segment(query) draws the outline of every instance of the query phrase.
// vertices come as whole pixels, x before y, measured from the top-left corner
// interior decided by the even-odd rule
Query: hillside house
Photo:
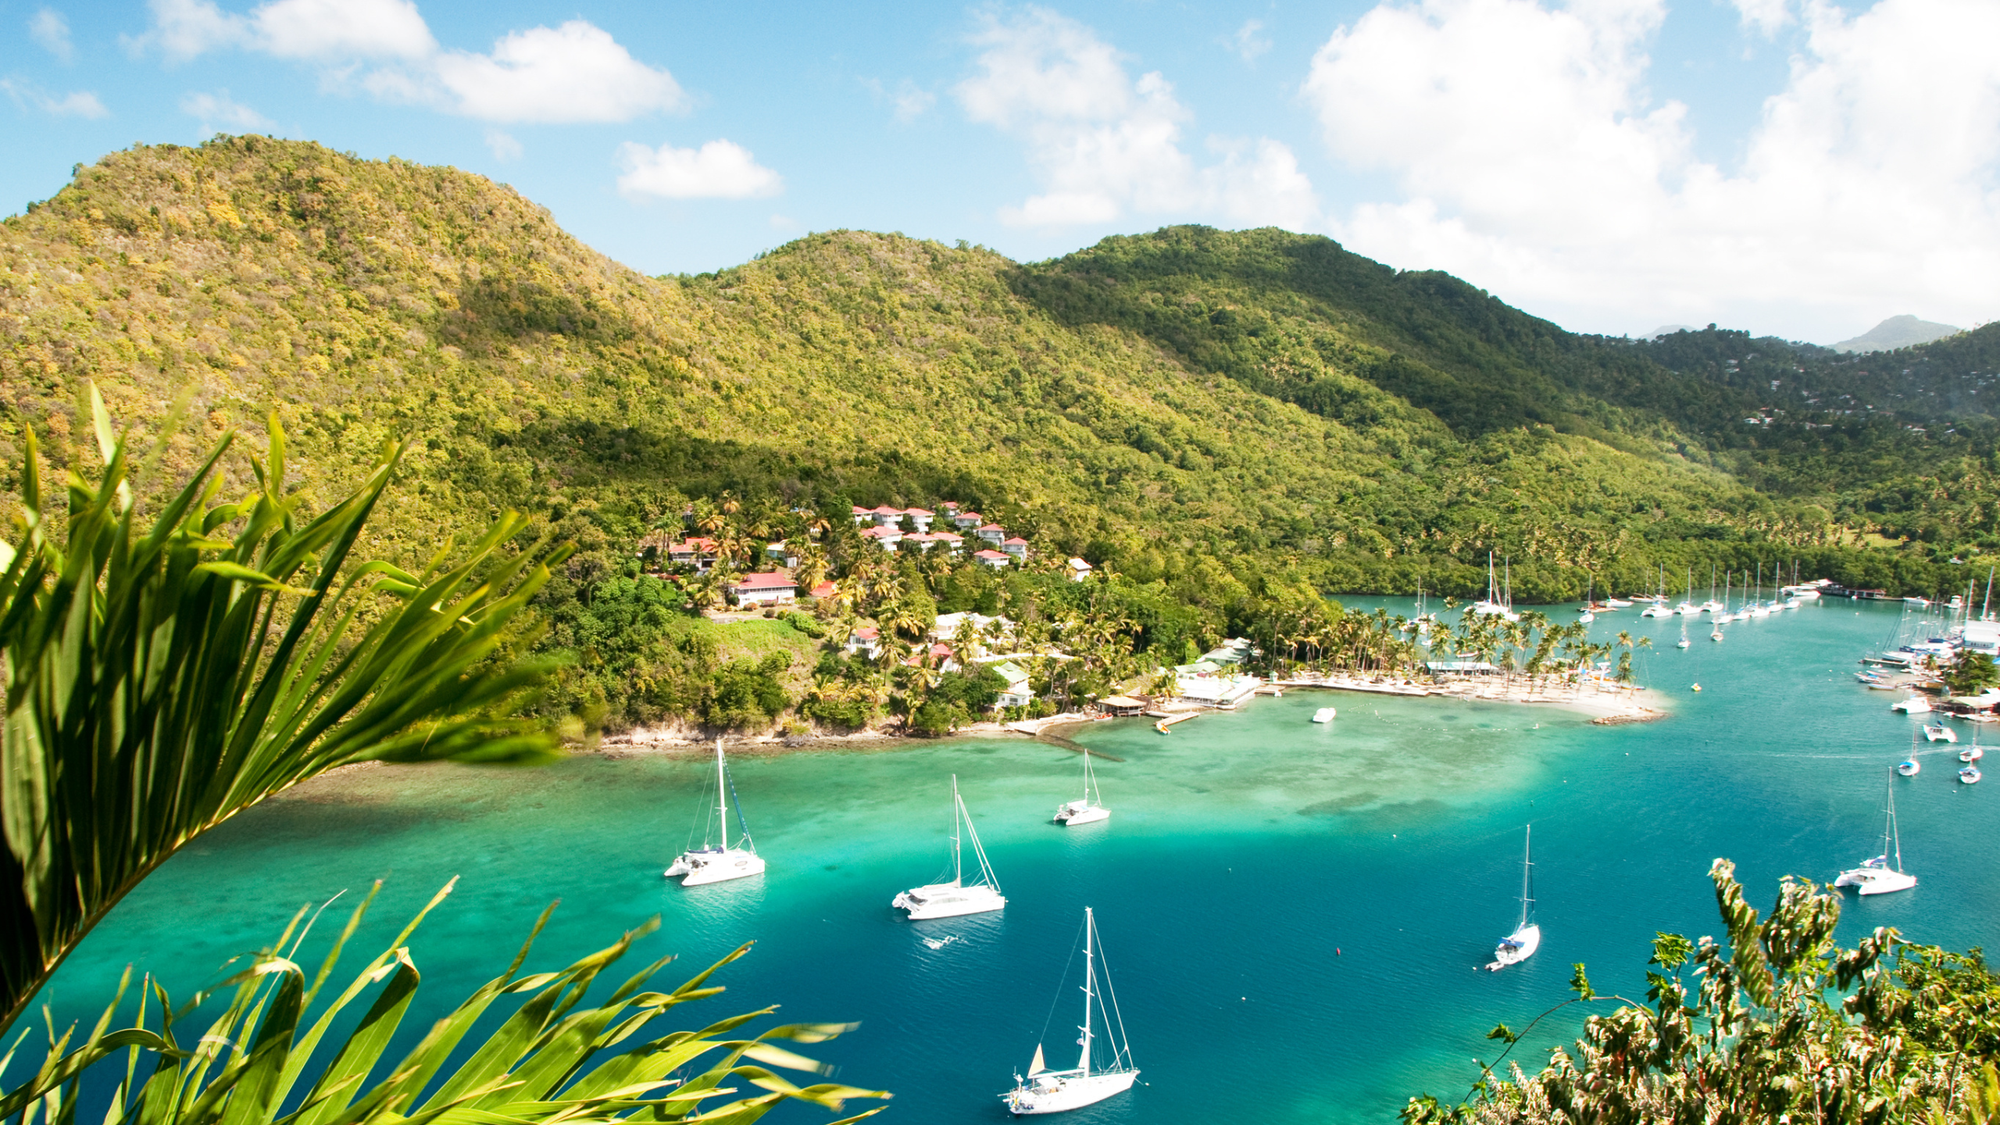
[[[1080,558],[1073,557],[1068,560],[1067,567],[1071,582],[1081,582],[1088,578],[1094,569],[1088,562]]]
[[[879,630],[871,625],[855,628],[843,646],[844,652],[850,656],[864,654],[870,659],[874,659],[880,649],[880,639]]]
[[[859,534],[865,539],[873,540],[885,550],[893,551],[904,538],[904,533],[898,528],[892,525],[879,525],[863,529]]]
[[[1017,559],[1025,560],[1028,555],[1028,543],[1025,539],[1018,537],[1012,537],[1003,541],[1000,547],[1001,551]]]
[[[831,580],[824,580],[811,588],[809,595],[812,599],[821,600],[833,597],[837,591],[836,584]]]
[[[785,541],[779,541],[768,544],[765,554],[766,559],[779,566],[787,568],[796,568],[799,563],[799,557],[794,551],[790,549]]]
[[[997,546],[1003,542],[1007,537],[1005,529],[997,524],[989,523],[975,528],[975,535],[980,539]]]
[[[667,562],[671,565],[693,568],[697,573],[707,573],[714,565],[718,556],[717,542],[705,537],[688,537],[681,541],[670,545],[666,553]]]
[[[796,582],[788,575],[776,572],[761,572],[747,575],[729,587],[730,595],[739,606],[751,606],[788,604],[796,601],[797,591]]]
[[[956,512],[951,518],[954,525],[960,532],[968,532],[985,522],[984,518],[980,513],[972,511]]]
[[[1025,707],[1033,701],[1034,695],[1029,686],[1029,674],[1010,661],[1002,661],[988,666],[1008,682],[1006,688],[999,693],[996,703],[1001,707]]]
[[[928,532],[932,522],[935,517],[935,513],[921,508],[911,507],[902,511],[901,516],[910,520],[916,532]]]
[[[1003,570],[1013,562],[1013,556],[1000,551],[984,549],[975,553],[973,557],[980,563],[996,570]]]

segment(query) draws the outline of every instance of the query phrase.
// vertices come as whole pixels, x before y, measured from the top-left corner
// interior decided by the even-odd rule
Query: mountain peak
[[[1905,314],[1887,318],[1864,334],[1832,345],[1833,350],[1844,352],[1867,352],[1893,350],[1926,343],[1960,333],[1962,329],[1950,325],[1922,320],[1913,315]]]

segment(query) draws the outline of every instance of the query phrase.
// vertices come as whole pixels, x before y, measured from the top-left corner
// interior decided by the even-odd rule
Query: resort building
[[[1005,529],[997,524],[989,523],[975,528],[975,535],[982,540],[997,545],[1003,542],[1007,537]]]
[[[985,522],[984,518],[980,513],[972,511],[955,512],[951,517],[953,524],[961,531],[970,531]]]
[[[1068,560],[1067,566],[1071,582],[1081,582],[1088,578],[1094,569],[1088,562],[1080,558],[1073,557]]]
[[[1013,537],[1005,540],[1000,547],[1001,551],[1015,558],[1025,560],[1028,555],[1028,543],[1025,539],[1018,537]]]
[[[747,575],[729,587],[730,594],[739,606],[787,604],[796,600],[797,588],[795,581],[786,574],[774,572],[761,572]]]
[[[719,550],[714,540],[703,537],[689,537],[680,542],[670,545],[666,553],[669,565],[690,567],[699,573],[707,573],[714,565]]]
[[[879,630],[872,626],[857,627],[850,635],[843,647],[845,653],[850,656],[864,654],[871,659],[875,658],[880,646]]]
[[[989,549],[984,549],[975,553],[973,557],[979,562],[996,570],[1004,569],[1012,563],[1013,557],[1006,553]]]
[[[898,528],[892,525],[878,525],[864,529],[860,534],[864,538],[871,539],[878,543],[883,549],[893,551],[904,538],[904,533]]]

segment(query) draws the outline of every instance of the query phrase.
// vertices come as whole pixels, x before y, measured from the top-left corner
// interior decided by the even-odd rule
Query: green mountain
[[[1958,579],[1935,565],[1952,553],[1995,547],[1992,436],[1974,419],[1945,434],[1886,397],[1866,411],[1818,398],[1874,385],[1856,363],[1898,356],[1893,395],[1949,384],[1948,413],[1974,401],[1997,338],[1987,329],[1911,351],[1856,357],[1723,331],[1683,332],[1648,342],[1573,335],[1440,272],[1397,272],[1315,236],[1184,227],[1106,241],[1053,262],[1018,264],[988,250],[856,231],[816,234],[714,275],[646,278],[583,246],[513,190],[453,169],[361,160],[308,143],[244,137],[122,151],[82,169],[55,197],[0,225],[0,448],[15,473],[19,433],[33,426],[54,462],[87,454],[75,406],[86,379],[99,385],[119,422],[154,429],[185,404],[167,476],[225,426],[242,426],[254,441],[268,410],[284,417],[308,489],[348,483],[385,439],[411,438],[405,482],[375,526],[375,552],[418,560],[512,506],[583,545],[558,599],[588,606],[597,585],[623,573],[649,530],[680,530],[683,510],[733,497],[756,511],[963,500],[1028,537],[1043,556],[1080,555],[1193,604],[1216,566],[1250,584],[1280,572],[1330,591],[1478,591],[1488,549],[1511,557],[1523,601],[1646,585],[1655,568],[1801,564],[1859,581],[1933,590]],[[1858,550],[1884,533],[1913,542],[1897,552]]]
[[[1927,343],[1957,334],[1963,330],[1951,325],[1922,320],[1912,315],[1905,314],[1887,318],[1862,335],[1832,345],[1833,350],[1841,352],[1867,352],[1893,350]]]

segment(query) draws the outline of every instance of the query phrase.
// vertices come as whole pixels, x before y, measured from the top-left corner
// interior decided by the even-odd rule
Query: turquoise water
[[[1499,1020],[1518,1028],[1565,995],[1571,962],[1586,961],[1599,990],[1636,990],[1655,929],[1710,934],[1718,925],[1705,871],[1714,856],[1731,856],[1761,909],[1787,872],[1823,879],[1874,850],[1888,768],[1908,752],[1914,723],[1853,682],[1854,660],[1893,627],[1899,609],[1831,601],[1771,619],[1730,625],[1727,641],[1674,651],[1680,623],[1607,614],[1595,628],[1666,631],[1638,666],[1675,712],[1660,724],[1599,728],[1557,709],[1301,692],[1188,722],[1164,738],[1139,720],[1096,724],[1075,737],[1095,749],[1110,823],[1067,831],[1047,819],[1081,780],[1075,754],[1026,740],[961,740],[890,752],[804,754],[737,761],[731,768],[770,873],[761,879],[684,891],[659,875],[684,842],[711,775],[698,761],[585,758],[533,772],[442,767],[365,771],[350,785],[257,808],[168,862],[93,934],[56,983],[59,1011],[104,993],[127,961],[162,974],[179,995],[201,984],[226,957],[269,941],[297,905],[389,879],[370,931],[379,941],[452,875],[460,889],[419,932],[414,949],[433,1016],[500,968],[542,905],[563,900],[534,963],[551,968],[658,913],[665,924],[638,952],[679,953],[688,972],[753,938],[756,952],[728,970],[709,1016],[782,1002],[784,1018],[861,1020],[859,1032],[816,1049],[847,1081],[897,1092],[885,1121],[999,1121],[998,1099],[1044,1028],[1085,904],[1095,908],[1144,1085],[1071,1120],[1174,1122],[1388,1121],[1413,1092],[1462,1096]],[[1958,786],[1949,754],[1936,753],[1918,778],[1896,781],[1906,858],[1923,882],[1914,892],[1848,905],[1846,940],[1882,923],[1951,947],[1992,944],[2000,917],[2000,786]],[[909,924],[887,906],[897,890],[933,879],[945,864],[949,775],[956,773],[1010,903],[1003,915]],[[1497,975],[1475,970],[1516,919],[1522,825],[1534,822],[1543,947],[1530,963]],[[1044,1041],[1056,1059],[1067,1053],[1074,981]],[[1530,1064],[1576,1027],[1549,1023],[1516,1052]],[[1307,720],[1329,702],[1341,712],[1327,727]],[[919,937],[961,938],[933,951]],[[794,1108],[782,1120],[824,1119]]]

